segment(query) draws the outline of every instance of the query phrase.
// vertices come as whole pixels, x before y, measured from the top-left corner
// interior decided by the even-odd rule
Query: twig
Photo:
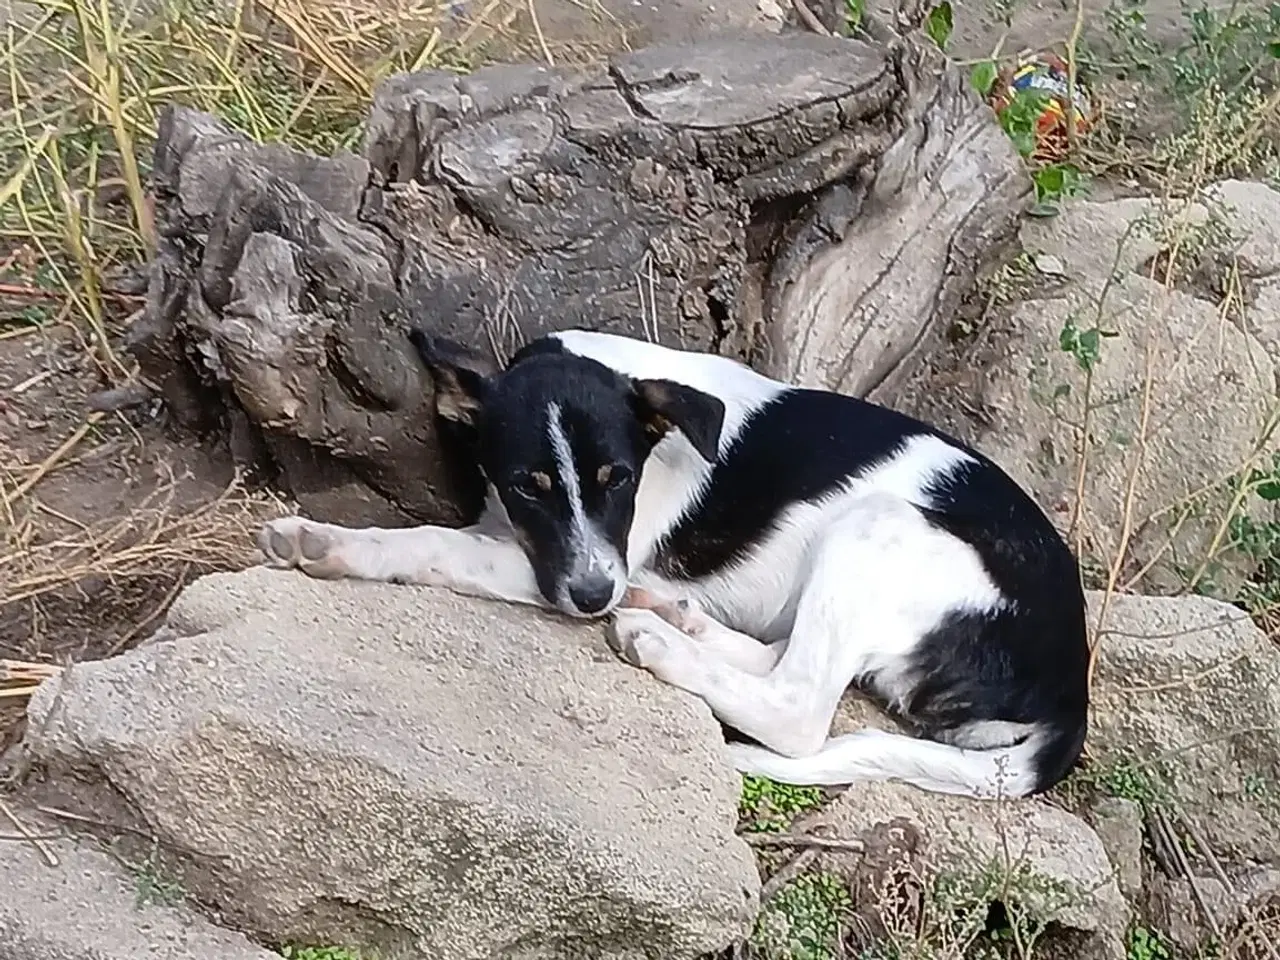
[[[5,841],[21,841],[30,842],[38,840],[57,840],[65,838],[66,834],[36,834],[6,833],[0,832],[0,842]]]
[[[0,283],[0,295],[34,299],[61,299],[66,296],[64,291],[47,289],[24,284]],[[111,299],[132,304],[140,303],[145,300],[145,296],[118,293],[104,290],[98,294],[104,299]]]
[[[1215,876],[1228,893],[1235,893],[1235,888],[1222,864],[1196,823],[1182,811],[1178,809],[1177,814],[1180,822],[1191,838],[1197,849],[1207,862]],[[1257,939],[1263,944],[1268,956],[1274,960],[1280,960],[1280,951],[1274,942],[1264,936]]]
[[[170,606],[180,592],[187,584],[187,578],[192,566],[191,562],[187,561],[178,572],[170,589],[149,615],[135,624],[118,640],[107,650],[106,657],[114,656],[130,644],[130,642],[140,635],[155,621],[168,610]]]
[[[1077,110],[1076,87],[1078,76],[1078,47],[1084,23],[1084,0],[1076,0],[1075,19],[1066,46],[1068,76],[1067,83],[1067,105],[1068,109],[1067,128],[1068,145],[1072,160],[1076,157],[1079,146],[1079,137],[1076,121]]]
[[[822,36],[833,36],[832,32],[825,27],[804,0],[792,0],[792,5],[800,19],[807,29]]]
[[[832,850],[861,853],[866,849],[863,841],[834,838],[828,838],[810,835],[762,833],[745,833],[738,835],[750,846],[760,848],[782,847],[789,848],[811,848],[821,850]]]
[[[1152,815],[1159,824],[1168,841],[1168,845],[1179,868],[1190,887],[1201,913],[1215,938],[1221,943],[1222,937],[1222,929],[1217,917],[1210,907],[1198,883],[1182,845],[1163,811],[1157,809],[1152,811]]]
[[[799,875],[818,855],[819,851],[815,848],[802,851],[776,871],[765,883],[762,887],[760,897],[760,902],[762,906],[770,899],[784,886]]]
[[[41,854],[51,868],[59,866],[59,860],[45,842],[43,837],[30,830],[17,816],[6,802],[0,798],[0,810],[22,837],[32,844]]]
[[[68,453],[87,435],[90,430],[107,415],[102,412],[93,412],[87,417],[85,422],[70,435],[53,453],[48,456],[30,476],[16,487],[8,496],[11,503],[21,499]]]
[[[1134,462],[1127,483],[1123,502],[1120,539],[1111,566],[1096,622],[1088,669],[1088,681],[1091,686],[1100,646],[1099,636],[1105,621],[1127,553],[1134,526],[1133,516],[1138,484],[1147,452],[1148,430],[1152,405],[1152,390],[1154,379],[1151,341],[1147,340],[1145,352],[1145,376]]]
[[[133,835],[151,842],[157,845],[167,847],[192,856],[214,860],[225,859],[225,855],[211,854],[196,850],[181,844],[163,839],[143,829],[101,820],[59,808],[36,805],[35,810],[53,817],[83,824],[105,830]]]
[[[549,48],[538,18],[537,9],[537,0],[527,0],[527,7],[532,27],[544,57],[549,66],[554,66],[555,62]]]

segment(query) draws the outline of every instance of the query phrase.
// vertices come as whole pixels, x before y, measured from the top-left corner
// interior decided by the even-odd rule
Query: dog
[[[354,529],[292,517],[269,521],[257,537],[268,563],[322,577],[433,585],[464,594],[550,608],[576,618],[610,618],[609,643],[624,660],[704,700],[723,726],[740,735],[725,746],[737,770],[792,784],[838,785],[863,780],[896,780],[929,791],[982,798],[1019,797],[1043,792],[1067,776],[1083,749],[1088,707],[1086,610],[1078,562],[1044,512],[1000,467],[974,449],[907,415],[853,397],[780,383],[733,359],[585,329],[555,332],[524,345],[503,368],[455,343],[412,330],[409,337],[434,381],[435,414],[462,440],[488,491],[475,526]],[[906,726],[906,734],[869,729],[829,738],[837,703],[852,686]]]

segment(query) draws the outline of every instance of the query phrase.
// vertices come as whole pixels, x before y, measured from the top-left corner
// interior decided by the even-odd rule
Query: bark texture
[[[429,380],[404,337],[410,321],[506,357],[523,341],[559,327],[585,326],[738,357],[787,380],[885,399],[916,370],[992,251],[1011,238],[1031,190],[1017,155],[962,75],[921,46],[878,28],[867,41],[797,33],[722,38],[625,54],[585,73],[524,64],[490,67],[465,77],[442,71],[391,77],[375,95],[360,154],[322,158],[249,141],[207,115],[175,107],[164,116],[154,166],[156,213],[162,236],[144,317],[134,328],[132,349],[180,422],[191,429],[226,431],[239,458],[273,468],[310,515],[345,523],[462,522],[478,507],[470,477],[460,474],[433,422]]]

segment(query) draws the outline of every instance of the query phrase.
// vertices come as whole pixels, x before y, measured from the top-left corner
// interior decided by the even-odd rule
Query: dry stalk
[[[1137,489],[1146,455],[1154,378],[1152,358],[1152,344],[1148,339],[1144,354],[1146,372],[1144,377],[1143,392],[1135,457],[1128,478],[1123,502],[1120,540],[1111,564],[1090,647],[1088,679],[1091,686],[1100,646],[1101,633],[1128,551],[1129,542],[1134,526],[1134,511]]]
[[[172,480],[126,517],[108,521],[88,531],[34,545],[21,544],[0,555],[0,571],[5,574],[0,601],[0,610],[78,584],[91,575],[110,579],[163,575],[175,578],[179,571],[204,571],[241,568],[255,561],[254,532],[263,519],[285,513],[280,501],[247,494],[237,476],[219,496],[193,508],[175,502],[175,486]]]

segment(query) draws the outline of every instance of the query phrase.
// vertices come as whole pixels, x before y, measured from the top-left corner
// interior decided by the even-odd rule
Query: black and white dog
[[[900,780],[934,791],[983,797],[1017,797],[1045,790],[1065,776],[1083,750],[1088,696],[1085,606],[1076,560],[1043,512],[1000,468],[978,453],[907,415],[836,393],[788,387],[733,360],[596,332],[566,331],[529,343],[502,370],[458,346],[414,331],[410,336],[434,378],[438,416],[465,430],[490,492],[484,514],[472,528],[351,529],[292,517],[267,523],[258,542],[271,563],[317,576],[437,585],[470,595],[548,606],[578,618],[612,615],[611,644],[625,660],[703,699],[722,723],[753,741],[727,745],[737,769],[797,784],[844,784],[860,779]],[[921,734],[919,738],[874,730],[829,739],[832,716],[850,684]]]

